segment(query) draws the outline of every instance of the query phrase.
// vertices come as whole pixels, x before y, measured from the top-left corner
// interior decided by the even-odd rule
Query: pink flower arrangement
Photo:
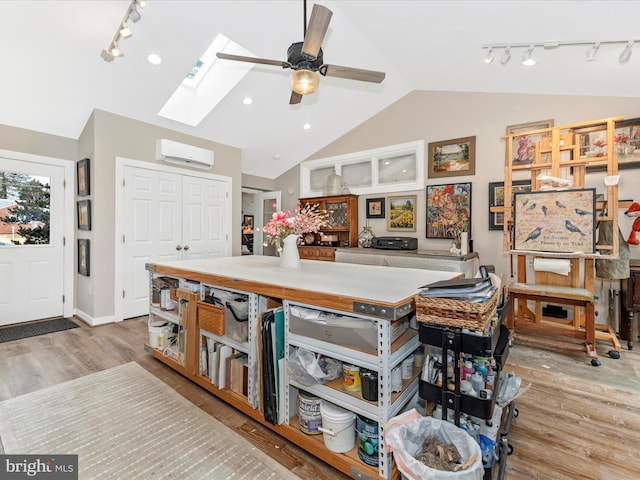
[[[272,218],[263,228],[264,232],[269,236],[270,243],[279,247],[282,241],[288,236],[294,234],[300,237],[306,233],[317,233],[322,227],[326,225],[326,214],[320,213],[318,204],[310,205],[309,203],[302,206],[299,202],[296,208],[288,211],[278,211],[272,214]]]
[[[629,135],[626,135],[621,133],[617,133],[614,137],[614,141],[616,144],[623,143],[627,143],[630,139]]]
[[[597,147],[602,147],[606,145],[606,141],[602,139],[597,139],[594,141],[594,145]]]

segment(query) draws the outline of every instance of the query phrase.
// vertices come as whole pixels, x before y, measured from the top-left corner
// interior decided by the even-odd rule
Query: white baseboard
[[[115,323],[116,321],[115,316],[107,316],[103,317],[95,318],[77,309],[74,310],[74,315],[78,317],[90,326],[95,326],[102,325],[110,323]]]

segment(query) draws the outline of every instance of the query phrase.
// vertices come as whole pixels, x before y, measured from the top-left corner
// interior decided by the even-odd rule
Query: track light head
[[[586,60],[587,62],[591,62],[596,60],[596,58],[600,44],[599,42],[596,42],[592,47],[587,50],[586,55]]]
[[[101,57],[107,62],[111,62],[113,61],[115,57],[112,53],[105,49],[103,49],[101,53]]]
[[[534,48],[533,44],[523,53],[522,58],[522,64],[525,66],[532,66],[536,64],[536,62],[532,55]]]
[[[139,21],[141,18],[141,14],[138,12],[136,3],[135,2],[131,4],[129,13],[128,18],[135,23]]]
[[[630,58],[632,53],[633,41],[629,41],[626,46],[625,48],[621,53],[619,57],[619,63],[624,64],[628,62]]]
[[[131,31],[128,27],[126,23],[125,22],[119,32],[122,38],[128,38],[132,36],[132,32]]]
[[[506,65],[510,60],[511,59],[510,48],[511,47],[507,46],[500,60],[500,62],[502,65]]]
[[[494,56],[492,52],[492,47],[489,47],[487,54],[484,58],[484,62],[487,64],[489,64],[493,62],[494,58]]]

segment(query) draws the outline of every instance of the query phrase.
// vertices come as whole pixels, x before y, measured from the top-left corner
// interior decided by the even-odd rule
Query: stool
[[[595,306],[593,293],[589,289],[550,285],[513,283],[508,286],[508,294],[510,298],[509,316],[506,325],[511,329],[523,328],[536,333],[545,333],[567,337],[584,341],[584,346],[577,348],[567,344],[533,338],[528,339],[533,342],[556,347],[580,350],[585,349],[588,356],[597,359],[597,354],[595,348],[596,337],[595,326]],[[584,309],[584,329],[578,315],[575,314],[571,325],[550,321],[542,318],[540,306],[541,302],[574,306]],[[525,305],[523,306],[515,300],[532,301],[536,302],[536,310],[535,314]],[[531,320],[524,320],[527,315]]]

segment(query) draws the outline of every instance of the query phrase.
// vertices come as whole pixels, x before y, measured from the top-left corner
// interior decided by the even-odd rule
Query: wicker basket
[[[482,303],[475,303],[447,298],[435,297],[426,297],[419,294],[415,295],[416,313],[416,317],[419,322],[430,323],[456,328],[464,328],[479,331],[483,331],[495,313],[497,308],[499,293],[496,289],[490,299]]]
[[[208,331],[216,335],[222,336],[225,334],[225,330],[224,307],[218,306],[204,302],[198,301],[197,304],[197,313],[200,329]]]

